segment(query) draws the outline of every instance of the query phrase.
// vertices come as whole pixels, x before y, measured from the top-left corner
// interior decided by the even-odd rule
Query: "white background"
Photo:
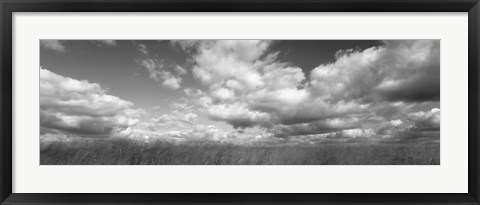
[[[467,26],[467,13],[273,13],[205,13],[201,14],[177,13],[126,13],[16,13],[13,18],[14,122],[13,193],[58,193],[81,192],[87,193],[102,192],[144,193],[149,192],[269,192],[376,193],[466,193],[468,181],[467,174],[468,99]],[[436,166],[39,166],[39,39],[376,39],[441,39],[441,166]]]

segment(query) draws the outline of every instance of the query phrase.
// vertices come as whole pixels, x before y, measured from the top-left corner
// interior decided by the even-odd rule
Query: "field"
[[[120,139],[100,141],[81,141],[61,142],[41,143],[40,164],[45,165],[436,165],[440,164],[440,145],[399,145],[381,144],[359,145],[312,145],[252,146],[225,144],[175,144],[158,141],[149,143]]]

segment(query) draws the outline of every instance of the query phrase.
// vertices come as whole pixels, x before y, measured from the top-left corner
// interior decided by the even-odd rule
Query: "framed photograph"
[[[171,1],[157,0],[69,1],[41,0],[1,1],[1,125],[0,130],[1,204],[212,204],[281,204],[334,203],[345,204],[366,203],[397,204],[479,204],[478,77],[479,9],[478,0],[455,1],[451,0],[386,1],[356,0],[325,1],[319,0],[296,1],[286,0],[232,1],[189,0]]]

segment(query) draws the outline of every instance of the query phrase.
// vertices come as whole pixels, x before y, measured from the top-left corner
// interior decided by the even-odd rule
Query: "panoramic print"
[[[440,165],[440,40],[196,40],[44,40],[40,40],[39,91],[40,122],[39,139],[41,165]]]

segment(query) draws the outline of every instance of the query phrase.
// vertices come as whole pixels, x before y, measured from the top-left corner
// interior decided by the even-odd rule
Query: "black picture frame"
[[[479,204],[479,146],[478,112],[479,46],[479,14],[480,8],[478,0],[340,0],[333,1],[329,0],[232,0],[228,1],[214,0],[82,0],[0,0],[1,20],[0,44],[1,50],[0,60],[2,68],[0,74],[1,83],[0,98],[2,104],[0,108],[1,117],[0,130],[0,196],[1,204],[195,204],[199,203],[208,204],[294,204],[319,203],[354,204],[359,203],[396,204],[400,203],[417,204]],[[97,194],[54,194],[12,193],[12,68],[12,16],[13,12],[468,12],[468,92],[469,96],[468,103],[469,114],[468,119],[468,163],[468,193],[463,194],[453,193],[419,194],[291,194]]]

